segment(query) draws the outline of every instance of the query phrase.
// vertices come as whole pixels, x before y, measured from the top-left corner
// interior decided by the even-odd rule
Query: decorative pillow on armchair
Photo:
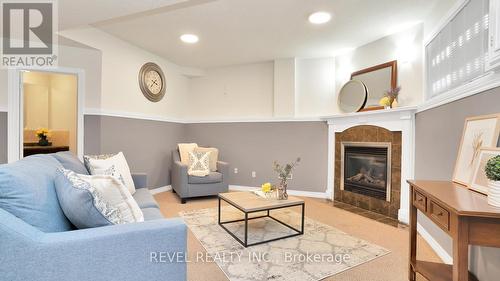
[[[210,174],[209,161],[210,163],[209,158],[210,152],[200,152],[192,151],[194,152],[189,152],[189,164],[188,175],[195,176],[203,177],[208,175]]]
[[[211,172],[215,172],[217,171],[217,167],[218,157],[219,152],[217,148],[208,147],[197,147],[192,151],[199,152],[210,152],[209,157],[209,167]]]
[[[195,143],[179,143],[178,146],[181,162],[182,164],[189,165],[190,161],[190,157],[189,154],[191,151],[192,153],[194,149],[198,147],[199,146]]]
[[[97,227],[116,224],[139,222],[145,221],[142,211],[128,190],[116,177],[103,175],[90,176],[79,174],[69,170],[61,169],[55,179],[55,187],[59,201],[64,213],[71,223],[80,229]]]
[[[112,155],[104,155],[90,156],[88,155],[84,156],[85,164],[91,175],[113,175],[122,180],[124,184],[132,195],[135,193],[135,185],[127,162],[123,153],[119,152],[118,154]]]

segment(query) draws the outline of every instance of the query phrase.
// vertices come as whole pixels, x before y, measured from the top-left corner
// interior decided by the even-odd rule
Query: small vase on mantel
[[[395,108],[398,107],[398,103],[397,99],[394,99],[391,104],[391,108]]]
[[[500,181],[491,181],[490,179],[488,187],[488,204],[489,204],[496,207],[500,207]]]

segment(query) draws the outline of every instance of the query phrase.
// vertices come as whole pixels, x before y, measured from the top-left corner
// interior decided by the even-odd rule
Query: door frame
[[[38,68],[32,67],[30,68],[17,68],[8,70],[8,163],[14,162],[22,158],[23,152],[23,110],[23,89],[22,76],[25,71],[30,71],[76,75],[77,79],[77,155],[80,160],[83,160],[84,142],[84,119],[85,85],[85,72],[83,69],[62,67],[50,68]]]

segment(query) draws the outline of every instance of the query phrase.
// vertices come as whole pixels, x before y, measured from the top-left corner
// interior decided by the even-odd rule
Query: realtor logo
[[[26,1],[13,0],[1,2],[2,26],[2,67],[54,67],[57,59],[57,35],[55,34],[57,26],[57,11],[55,1],[48,0],[44,1],[36,1],[38,0]]]

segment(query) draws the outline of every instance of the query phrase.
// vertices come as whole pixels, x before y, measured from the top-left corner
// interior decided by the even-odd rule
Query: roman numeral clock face
[[[141,68],[139,75],[139,82],[140,88],[144,96],[149,100],[153,102],[157,102],[161,100],[165,93],[165,78],[163,73],[161,69],[157,64],[151,63],[145,63]]]

